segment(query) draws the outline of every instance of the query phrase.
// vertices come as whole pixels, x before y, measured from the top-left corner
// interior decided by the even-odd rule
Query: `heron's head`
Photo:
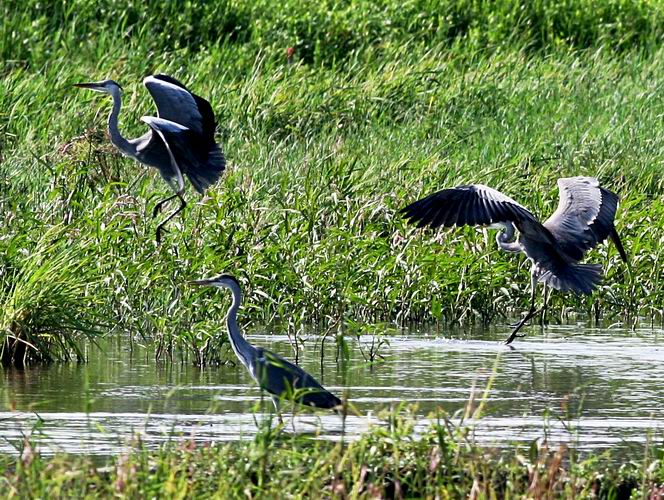
[[[91,90],[108,94],[112,94],[114,92],[121,92],[123,89],[118,83],[113,80],[108,79],[97,82],[82,83],[78,83],[74,84],[75,87],[82,88],[90,89]]]
[[[196,286],[209,286],[232,289],[235,288],[240,289],[240,284],[237,279],[233,276],[229,274],[221,274],[213,278],[191,281],[189,283]]]

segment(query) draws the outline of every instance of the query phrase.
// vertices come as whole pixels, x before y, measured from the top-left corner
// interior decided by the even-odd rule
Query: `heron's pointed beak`
[[[212,279],[203,279],[201,280],[193,280],[188,282],[189,285],[198,286],[210,286],[214,284],[216,280]]]
[[[72,85],[75,87],[80,88],[84,88],[96,91],[105,91],[104,87],[103,87],[96,83],[92,82],[88,83],[76,83]]]

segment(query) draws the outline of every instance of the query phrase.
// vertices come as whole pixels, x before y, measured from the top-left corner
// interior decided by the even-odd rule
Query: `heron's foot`
[[[519,327],[520,328],[526,322],[538,313],[540,311],[536,312],[530,311],[526,313],[526,314],[520,321],[513,323],[507,325],[511,328],[515,328]]]
[[[521,328],[531,319],[538,314],[542,313],[544,311],[544,307],[537,310],[533,309],[532,308],[518,324],[514,325],[514,329],[508,338],[506,339],[505,344],[509,345],[517,338],[522,338],[526,336],[526,334],[518,334]]]
[[[535,311],[531,310],[513,329],[509,337],[506,339],[505,344],[510,345],[516,338],[520,338],[525,336],[525,334],[517,334],[521,329],[536,313]]]
[[[526,334],[524,334],[512,333],[504,342],[505,345],[509,345],[517,338],[522,338],[526,337]]]

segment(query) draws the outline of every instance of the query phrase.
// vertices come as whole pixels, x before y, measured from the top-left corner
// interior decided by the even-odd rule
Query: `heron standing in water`
[[[237,324],[237,312],[242,302],[242,293],[240,285],[236,278],[228,274],[222,274],[214,278],[192,281],[193,285],[225,288],[231,291],[233,299],[226,318],[229,337],[232,349],[237,357],[260,387],[270,394],[278,412],[281,398],[291,399],[301,404],[318,408],[333,409],[340,407],[342,403],[339,398],[321,386],[316,379],[301,368],[291,363],[282,357],[263,348],[254,346],[245,339]]]
[[[121,135],[118,126],[118,117],[121,106],[122,87],[113,80],[76,84],[74,86],[108,94],[113,98],[113,107],[108,119],[108,129],[111,141],[122,153],[145,165],[157,168],[164,179],[176,192],[171,196],[157,203],[153,211],[154,218],[166,202],[178,197],[181,205],[158,225],[156,233],[157,244],[161,242],[161,234],[166,224],[186,207],[183,173],[201,195],[211,185],[217,182],[225,167],[225,158],[214,137],[216,126],[215,117],[209,101],[190,92],[183,84],[170,76],[158,74],[146,77],[143,82],[150,93],[157,107],[157,116],[144,116],[140,119],[149,125],[150,131],[135,139],[127,139]]]
[[[610,191],[600,186],[597,179],[590,177],[573,177],[558,179],[560,198],[558,209],[544,222],[540,223],[530,211],[509,197],[492,188],[480,184],[459,186],[434,193],[409,205],[401,210],[404,216],[419,227],[428,226],[432,228],[471,225],[483,225],[501,229],[496,238],[499,247],[504,251],[525,254],[531,262],[531,304],[528,313],[515,327],[505,342],[509,344],[514,341],[523,325],[546,306],[548,286],[563,292],[570,291],[579,294],[590,294],[602,279],[602,267],[598,264],[578,264],[587,251],[609,237],[614,243],[623,261],[627,262],[627,256],[614,225],[618,197]],[[539,311],[535,309],[536,281],[544,283],[544,307]],[[515,228],[520,232],[515,239]]]

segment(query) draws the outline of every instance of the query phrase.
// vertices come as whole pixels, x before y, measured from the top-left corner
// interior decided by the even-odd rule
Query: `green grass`
[[[97,305],[87,293],[88,288],[96,286],[93,257],[83,253],[86,248],[83,244],[72,248],[67,240],[71,235],[61,227],[55,225],[37,241],[32,243],[14,237],[5,249],[4,264],[0,271],[0,357],[3,365],[23,366],[35,362],[85,360],[80,341],[84,338],[91,340],[102,331],[102,325],[94,321],[95,312],[84,311]]]
[[[74,287],[85,285],[84,297],[96,307],[76,308],[74,295],[62,295],[83,325],[93,323],[92,310],[116,330],[160,344],[160,353],[179,348],[191,352],[198,363],[213,361],[218,351],[206,348],[217,337],[226,304],[218,296],[189,290],[185,281],[223,271],[237,273],[247,289],[242,322],[296,328],[313,323],[326,327],[351,322],[501,322],[527,305],[529,280],[523,258],[498,253],[491,233],[473,229],[434,232],[413,230],[396,213],[404,204],[442,187],[477,181],[501,189],[545,217],[556,207],[558,176],[593,175],[623,198],[616,222],[632,260],[630,273],[610,246],[602,245],[587,258],[605,265],[606,281],[591,298],[552,295],[552,320],[576,314],[631,322],[640,315],[661,318],[662,294],[664,115],[663,8],[656,2],[603,0],[576,2],[451,2],[270,2],[172,2],[142,10],[121,0],[104,6],[81,0],[74,2],[4,2],[0,8],[0,257],[21,245],[38,249],[53,227],[65,226],[62,238],[72,259],[90,258],[92,273],[74,273]],[[121,128],[130,137],[145,131],[138,118],[154,110],[140,78],[155,71],[173,74],[213,103],[228,164],[227,173],[201,202],[189,191],[190,208],[172,226],[163,246],[155,247],[151,208],[169,190],[154,173],[119,155],[104,136],[109,99],[70,87],[76,81],[112,77],[126,88]],[[48,322],[66,321],[64,303]],[[9,290],[22,275],[4,272]],[[290,61],[285,54],[288,47],[296,49]]]
[[[266,425],[252,441],[205,445],[186,439],[151,450],[144,447],[138,437],[125,453],[102,463],[83,457],[62,455],[42,457],[34,443],[27,440],[19,446],[18,458],[0,457],[0,493],[9,498],[93,498],[113,496],[120,498],[306,498],[314,497],[367,498],[464,498],[470,495],[479,498],[631,498],[657,498],[664,486],[664,470],[661,448],[652,447],[642,456],[634,456],[618,468],[609,453],[579,458],[575,452],[564,445],[550,447],[541,441],[513,451],[487,450],[474,445],[468,428],[456,427],[442,416],[418,438],[413,435],[413,420],[394,413],[384,416],[386,424],[374,427],[354,441],[342,444],[316,440],[302,435],[288,435]]]

